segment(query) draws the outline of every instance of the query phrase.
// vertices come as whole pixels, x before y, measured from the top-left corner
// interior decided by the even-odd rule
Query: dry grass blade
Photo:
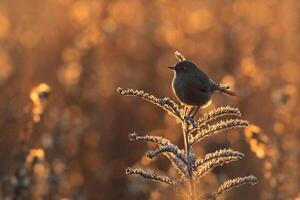
[[[137,169],[128,168],[127,167],[126,172],[127,175],[131,175],[136,174],[141,176],[147,179],[151,179],[150,180],[162,182],[168,184],[172,186],[176,186],[176,182],[174,181],[170,178],[166,176],[160,175],[150,170],[145,170],[137,168]]]

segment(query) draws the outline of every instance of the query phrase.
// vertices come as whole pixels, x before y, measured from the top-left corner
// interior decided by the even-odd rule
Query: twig
[[[168,184],[172,186],[176,186],[176,182],[174,181],[170,178],[169,177],[160,175],[150,170],[145,171],[145,170],[137,168],[138,169],[127,168],[126,170],[126,174],[129,175],[131,175],[136,174],[141,176],[147,179],[148,179],[161,182]]]

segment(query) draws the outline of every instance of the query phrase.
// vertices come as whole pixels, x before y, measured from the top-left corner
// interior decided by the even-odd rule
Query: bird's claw
[[[193,124],[194,123],[194,119],[193,116],[189,115],[185,116],[184,117],[184,121],[189,124]]]

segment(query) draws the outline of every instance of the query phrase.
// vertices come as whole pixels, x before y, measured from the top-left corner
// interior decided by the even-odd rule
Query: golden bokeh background
[[[144,144],[129,143],[127,136],[130,131],[136,131],[140,134],[162,135],[181,145],[180,127],[164,112],[138,99],[118,96],[116,87],[142,89],[159,97],[173,96],[171,89],[172,72],[166,67],[176,64],[174,51],[178,50],[188,59],[192,60],[217,81],[231,84],[238,95],[235,99],[215,94],[213,104],[202,112],[224,105],[236,106],[241,109],[243,115],[252,125],[245,130],[227,131],[200,144],[195,151],[200,155],[221,148],[229,147],[247,154],[242,161],[224,166],[215,170],[201,182],[200,191],[210,191],[226,179],[251,174],[258,176],[259,184],[252,187],[243,187],[230,192],[222,199],[283,199],[300,200],[300,147],[300,111],[299,107],[300,65],[300,2],[296,0],[283,1],[275,0],[186,1],[182,0],[125,0],[1,0],[0,5],[0,164],[1,199],[12,199],[17,196],[23,199],[147,199],[153,200],[174,198],[174,192],[165,186],[125,175],[125,167],[134,166],[150,167],[169,174],[175,174],[166,159],[148,160],[143,154],[149,147]]]

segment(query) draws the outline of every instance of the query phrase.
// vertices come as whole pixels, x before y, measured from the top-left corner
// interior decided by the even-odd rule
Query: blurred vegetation
[[[173,52],[178,49],[188,59],[192,60],[217,81],[233,84],[238,98],[230,98],[216,94],[213,104],[204,111],[220,105],[238,106],[245,118],[253,124],[245,131],[231,131],[205,142],[195,151],[201,154],[225,147],[229,147],[244,152],[247,157],[242,161],[213,172],[203,180],[202,190],[209,190],[228,178],[252,173],[258,176],[260,183],[250,190],[246,187],[229,193],[224,199],[300,199],[299,147],[300,121],[299,98],[300,50],[299,1],[259,0],[202,1],[164,0],[143,1],[99,0],[11,0],[0,2],[0,164],[1,199],[158,199],[169,199],[174,193],[167,188],[141,180],[136,180],[126,177],[124,169],[131,165],[148,166],[164,171],[170,170],[167,160],[159,160],[154,164],[144,156],[138,163],[133,163],[145,153],[144,145],[129,143],[127,139],[129,131],[138,130],[148,134],[168,136],[173,142],[180,141],[180,131],[169,116],[152,106],[133,99],[120,98],[115,91],[118,86],[142,89],[161,97],[168,96],[174,97],[171,90],[172,73],[167,67],[176,63]],[[51,93],[49,97],[44,92],[48,93],[47,86]]]

